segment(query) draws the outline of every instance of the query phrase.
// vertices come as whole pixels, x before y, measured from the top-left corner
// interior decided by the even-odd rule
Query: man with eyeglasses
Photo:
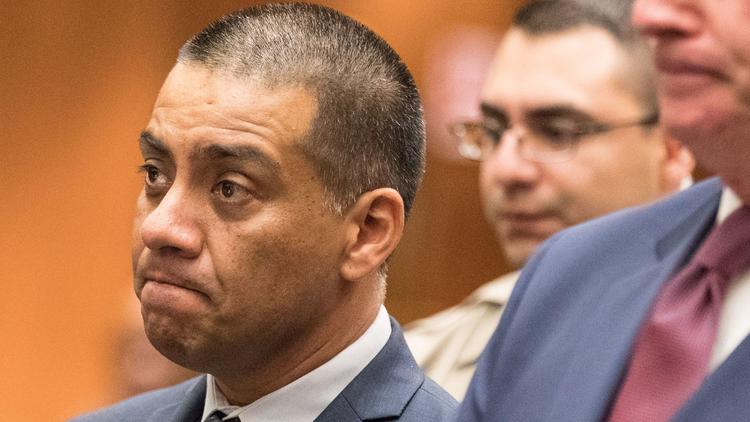
[[[651,201],[676,190],[688,179],[694,163],[690,155],[680,144],[666,136],[660,124],[649,48],[627,23],[629,2],[534,0],[520,9],[499,47],[482,91],[481,121],[452,124],[449,129],[459,139],[459,152],[465,157],[479,162],[481,195],[486,218],[493,227],[510,264],[520,268],[545,240],[560,230],[619,209]],[[405,334],[416,359],[428,374],[458,399],[462,399],[481,353],[497,324],[520,273],[512,272],[481,287],[460,305],[409,325]]]
[[[488,344],[459,413],[459,421],[652,422],[750,421],[750,317],[750,126],[750,0],[634,0],[632,21],[653,47],[662,124],[668,132],[682,141],[705,169],[718,175],[651,205],[620,212],[561,232],[543,245],[525,267],[498,328]]]

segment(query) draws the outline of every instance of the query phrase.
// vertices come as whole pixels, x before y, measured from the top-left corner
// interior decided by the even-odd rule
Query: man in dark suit
[[[252,7],[221,18],[188,41],[161,89],[150,120],[140,137],[144,188],[138,200],[134,231],[133,265],[135,291],[140,300],[147,337],[162,354],[182,366],[208,374],[171,388],[149,393],[79,419],[83,421],[349,421],[372,420],[436,421],[452,419],[457,403],[418,370],[398,328],[383,306],[385,290],[385,261],[397,245],[424,168],[424,133],[420,102],[412,77],[395,52],[379,37],[360,24],[328,8],[301,3]]]
[[[747,387],[750,383],[750,318],[746,317],[750,293],[750,48],[750,3],[744,0],[712,1],[636,0],[632,21],[653,43],[659,78],[659,99],[664,123],[672,134],[690,148],[701,165],[719,176],[654,205],[627,210],[566,231],[548,240],[525,268],[500,325],[484,353],[458,417],[462,421],[495,420],[526,421],[750,421]]]

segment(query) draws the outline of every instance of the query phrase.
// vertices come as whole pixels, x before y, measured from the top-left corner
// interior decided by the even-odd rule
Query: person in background
[[[486,349],[460,411],[459,421],[519,420],[528,421],[750,421],[747,387],[750,383],[750,321],[747,311],[750,300],[750,53],[750,3],[746,0],[635,0],[632,15],[633,23],[654,47],[661,119],[668,132],[689,147],[700,166],[717,175],[665,200],[570,229],[548,241],[525,268],[499,326]]]
[[[452,125],[462,156],[480,162],[479,184],[484,211],[510,264],[519,269],[546,239],[565,228],[623,208],[651,201],[678,190],[689,179],[694,163],[691,155],[660,126],[652,61],[649,48],[628,23],[629,2],[532,0],[519,10],[498,48],[481,93],[481,119]],[[462,399],[481,353],[500,319],[519,276],[518,270],[483,285],[459,305],[406,326],[406,339],[422,369],[458,399]]]
[[[304,3],[264,4],[226,15],[194,36],[181,48],[177,61],[159,92],[150,121],[140,135],[144,187],[137,201],[132,259],[135,293],[140,300],[146,335],[160,353],[182,366],[205,374],[170,388],[148,393],[76,419],[80,421],[360,421],[364,420],[447,421],[454,418],[457,402],[419,370],[405,343],[399,327],[383,306],[386,279],[385,262],[398,244],[424,170],[424,127],[421,104],[412,76],[397,54],[378,36],[359,23],[331,9]]]

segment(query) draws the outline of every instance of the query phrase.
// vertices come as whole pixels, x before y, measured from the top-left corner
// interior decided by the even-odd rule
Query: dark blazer
[[[385,346],[342,392],[315,420],[321,422],[354,422],[378,419],[397,420],[406,422],[427,421],[453,421],[458,403],[439,386],[425,376],[414,360],[405,342],[399,324],[391,318],[392,333]],[[200,376],[173,387],[146,393],[102,410],[72,420],[76,422],[103,422],[126,421],[151,422],[199,422],[203,412],[206,390],[206,376]]]
[[[523,271],[499,326],[481,357],[479,366],[459,413],[459,421],[599,421],[606,417],[627,366],[634,339],[663,282],[688,260],[714,223],[722,187],[716,178],[654,204],[623,211],[562,232],[545,243]],[[747,337],[721,366],[709,376],[700,389],[676,415],[674,421],[750,421],[750,341]]]

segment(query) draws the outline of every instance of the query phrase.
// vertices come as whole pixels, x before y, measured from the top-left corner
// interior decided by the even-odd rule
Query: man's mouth
[[[182,277],[157,271],[144,271],[142,278],[142,282],[140,294],[143,295],[143,291],[148,289],[155,293],[172,296],[186,293],[198,295],[208,299],[210,298],[202,286],[186,277]]]
[[[685,89],[690,90],[701,84],[705,84],[711,81],[720,81],[730,79],[722,70],[721,60],[701,56],[700,54],[677,54],[665,50],[659,51],[655,54],[655,65],[659,72],[662,83],[666,88]]]
[[[550,214],[546,213],[514,212],[500,212],[497,217],[500,224],[506,227],[509,235],[528,236],[547,236],[560,228],[558,222]]]

